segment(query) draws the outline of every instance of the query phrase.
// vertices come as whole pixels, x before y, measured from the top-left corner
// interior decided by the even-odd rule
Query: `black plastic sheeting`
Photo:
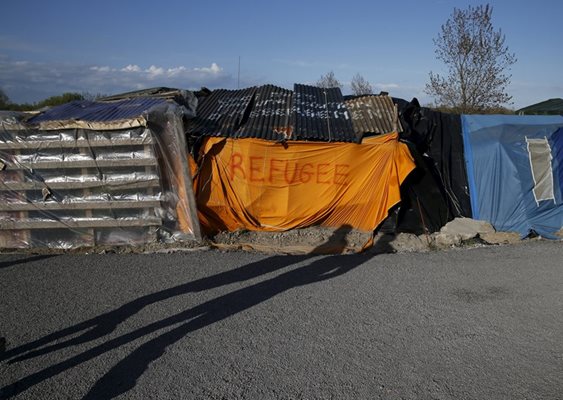
[[[455,217],[472,217],[464,155],[463,140],[460,115],[450,114],[434,111],[420,106],[417,100],[413,99],[410,103],[403,101],[395,101],[399,107],[399,113],[404,131],[400,139],[407,143],[416,161],[417,167],[402,185],[402,202],[399,208],[391,218],[395,218],[395,231],[414,233],[418,234],[437,231]]]

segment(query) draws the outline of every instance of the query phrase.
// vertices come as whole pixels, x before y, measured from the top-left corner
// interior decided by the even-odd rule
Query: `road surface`
[[[55,399],[347,399],[563,399],[563,243],[538,241],[518,245],[419,253],[318,256],[276,256],[239,252],[202,251],[168,254],[0,255],[0,338],[0,398]]]

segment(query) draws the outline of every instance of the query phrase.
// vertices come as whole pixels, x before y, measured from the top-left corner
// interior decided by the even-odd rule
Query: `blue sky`
[[[108,94],[156,86],[196,89],[203,87],[237,89],[239,56],[241,61],[240,87],[270,83],[290,88],[296,83],[313,84],[330,69],[344,85],[344,93],[349,92],[349,83],[354,74],[361,73],[374,87],[375,91],[385,90],[394,96],[409,100],[416,96],[423,104],[432,101],[423,91],[429,72],[446,73],[442,63],[435,59],[433,40],[455,7],[460,8],[484,3],[470,0],[334,1],[211,1],[105,1],[4,1],[0,29],[0,86],[13,102],[33,102],[68,91]],[[509,91],[517,108],[555,97],[563,97],[563,31],[561,23],[563,4],[560,0],[514,1],[490,1],[493,7],[493,24],[506,35],[506,43],[519,60],[511,69],[512,81]]]

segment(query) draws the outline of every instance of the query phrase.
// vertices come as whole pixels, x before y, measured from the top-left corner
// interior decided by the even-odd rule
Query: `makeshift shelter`
[[[563,99],[559,98],[554,98],[548,100],[525,107],[516,111],[516,114],[521,115],[563,115]]]
[[[163,97],[134,96],[114,101],[99,102],[79,101],[52,108],[37,115],[6,113],[0,115],[0,243],[0,247],[51,247],[66,248],[98,245],[139,244],[160,240],[173,240],[187,238],[199,238],[200,234],[187,159],[183,120],[194,116],[196,101],[194,94],[178,90],[175,95],[183,98],[184,106]]]
[[[465,152],[473,218],[489,221],[499,231],[515,231],[520,233],[522,237],[534,233],[550,238],[563,227],[563,193],[562,176],[563,154],[563,117],[557,116],[466,115],[462,115],[462,122]]]
[[[364,133],[358,126],[354,127],[352,116],[338,88],[325,89],[296,84],[293,91],[269,85],[234,91],[214,91],[199,105],[197,117],[188,122],[187,129],[196,150],[196,196],[200,220],[206,232],[237,229],[279,231],[315,225],[335,227],[346,225],[365,231],[373,231],[386,217],[390,208],[400,202],[400,185],[414,168],[414,163],[406,145],[399,142],[397,132],[370,132],[387,134],[363,140]],[[388,117],[381,113],[380,119]]]

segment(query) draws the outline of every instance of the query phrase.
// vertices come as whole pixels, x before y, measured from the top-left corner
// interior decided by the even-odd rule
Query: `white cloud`
[[[123,72],[140,72],[141,70],[141,69],[138,65],[134,65],[130,64],[120,70]]]
[[[151,79],[160,75],[163,75],[164,73],[164,69],[160,67],[157,67],[153,65],[152,65],[147,69],[146,68],[145,72],[148,73],[148,77]]]
[[[216,64],[217,63],[212,63],[210,67],[196,68],[193,69],[196,71],[200,71],[200,72],[216,74],[220,73],[223,69]]]
[[[183,66],[181,66],[179,67],[170,68],[167,70],[167,74],[170,76],[172,76],[184,73],[186,70],[187,72],[187,68]]]
[[[108,72],[112,70],[109,66],[93,66],[90,68],[92,71],[103,72]]]
[[[85,65],[44,63],[20,61],[14,61],[6,57],[0,57],[0,86],[6,93],[12,101],[18,103],[39,101],[48,97],[66,92],[88,92],[94,94],[114,94],[122,92],[160,86],[174,87],[186,89],[198,89],[202,86],[213,88],[233,87],[234,79],[217,64],[212,62],[210,66],[196,67],[179,66],[169,67],[154,65],[144,68],[135,64],[129,64],[118,68],[105,65],[83,66]]]

